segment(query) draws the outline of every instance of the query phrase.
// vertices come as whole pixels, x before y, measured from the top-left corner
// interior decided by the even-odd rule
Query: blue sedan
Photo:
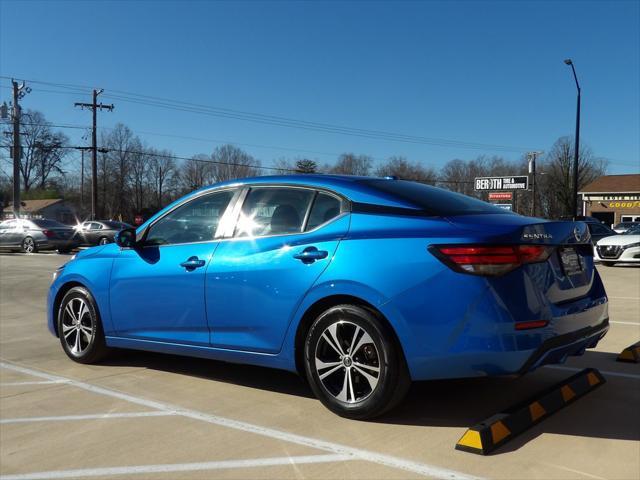
[[[98,362],[113,347],[179,354],[283,369],[303,374],[319,399],[331,410],[345,417],[363,419],[380,415],[401,402],[412,380],[421,380],[523,374],[549,363],[559,363],[596,345],[608,330],[608,299],[594,264],[589,232],[583,222],[549,221],[516,215],[470,197],[413,182],[384,178],[319,175],[297,175],[253,178],[218,184],[192,193],[168,206],[136,230],[126,229],[117,234],[116,243],[87,249],[56,271],[48,298],[48,326],[70,359],[82,363]]]

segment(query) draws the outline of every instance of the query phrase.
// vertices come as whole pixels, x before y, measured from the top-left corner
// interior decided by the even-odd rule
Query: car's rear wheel
[[[24,238],[21,244],[21,248],[23,253],[29,254],[37,252],[37,246],[33,238],[28,236]]]
[[[74,287],[67,292],[60,304],[58,315],[58,333],[64,352],[74,361],[85,364],[94,363],[105,357],[109,350],[105,343],[104,334],[97,308],[92,296],[84,287]]]
[[[366,419],[381,415],[392,408],[403,399],[410,385],[410,381],[403,355],[388,327],[372,312],[362,307],[354,305],[338,305],[327,310],[314,321],[307,335],[304,352],[306,374],[314,392],[324,405],[338,415],[354,419]]]
[[[101,237],[99,241],[99,245],[105,245],[109,243],[109,239],[106,237]]]

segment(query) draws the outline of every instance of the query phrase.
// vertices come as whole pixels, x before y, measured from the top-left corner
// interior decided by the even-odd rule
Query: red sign
[[[134,223],[137,225],[141,225],[143,223],[143,219],[142,215],[136,215],[134,219]]]
[[[491,200],[512,200],[512,196],[513,196],[512,192],[490,192],[488,195],[488,199]]]

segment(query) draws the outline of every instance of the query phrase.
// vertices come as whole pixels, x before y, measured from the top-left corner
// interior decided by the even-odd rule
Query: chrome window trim
[[[311,190],[315,192],[307,212],[301,231],[281,234],[266,235],[246,237],[240,237],[233,235],[229,237],[222,238],[221,240],[230,240],[234,241],[243,240],[253,240],[257,239],[304,235],[313,233],[327,225],[343,217],[351,212],[351,201],[347,198],[327,188],[305,185],[282,183],[276,183],[272,184],[253,184],[245,186],[246,192],[241,202],[241,206],[238,210],[238,216],[235,217],[233,231],[235,234],[235,229],[239,214],[248,194],[251,189],[265,188],[293,188]],[[340,213],[335,217],[321,224],[310,230],[305,230],[311,208],[316,198],[318,193],[324,193],[334,197],[340,201]]]
[[[238,241],[299,235],[305,235],[313,233],[327,225],[345,216],[351,212],[351,201],[346,197],[325,187],[284,183],[261,183],[257,184],[238,184],[210,189],[202,192],[181,202],[148,225],[136,237],[140,236],[140,242],[144,242],[148,231],[155,224],[169,214],[187,203],[206,195],[231,190],[237,190],[222,217],[213,239],[204,241],[158,245],[141,245],[142,248],[159,248],[183,245],[194,245],[227,241]],[[312,190],[316,192],[314,199],[319,191],[335,197],[340,201],[340,214],[308,231],[251,237],[235,237],[234,235],[239,215],[250,190],[263,187],[272,188],[294,188]],[[221,226],[229,215],[227,227],[224,231],[219,231]]]
[[[188,198],[176,205],[145,227],[140,233],[136,233],[136,243],[140,243],[141,248],[162,247],[178,245],[187,245],[209,243],[219,241],[218,233],[223,222],[226,220],[228,212],[235,209],[238,199],[244,190],[238,185],[210,189]],[[154,245],[144,245],[149,231],[154,225],[179,208],[204,196],[219,193],[236,190],[230,200],[224,213],[221,217],[213,239],[197,242],[190,242]]]

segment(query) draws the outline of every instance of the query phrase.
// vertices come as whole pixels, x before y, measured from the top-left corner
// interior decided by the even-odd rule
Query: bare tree
[[[213,182],[213,174],[212,165],[208,156],[204,154],[193,155],[193,157],[183,162],[180,172],[180,179],[183,192],[186,192],[200,188]]]
[[[140,150],[135,150],[129,154],[128,164],[128,184],[131,195],[132,206],[134,214],[140,212],[149,204],[147,195],[149,191],[149,167],[151,158],[145,150],[140,146]],[[122,211],[118,213],[121,215],[126,212]],[[126,209],[126,203],[123,202],[123,205]]]
[[[565,136],[558,139],[553,146],[542,163],[538,165],[538,188],[542,202],[541,207],[544,216],[555,217],[572,215],[573,201],[573,176],[574,144],[570,137]],[[595,157],[589,146],[581,145],[580,147],[578,164],[579,168],[578,185],[579,190],[586,185],[606,173],[607,165],[606,160]]]
[[[416,162],[409,162],[405,157],[399,156],[391,156],[385,164],[381,165],[376,171],[376,176],[394,176],[404,180],[410,180],[433,185],[437,182],[437,172],[432,168],[427,168]]]
[[[150,156],[149,161],[149,168],[148,172],[149,176],[150,186],[153,192],[154,200],[156,208],[161,208],[165,203],[165,197],[171,197],[171,190],[176,187],[177,179],[177,170],[176,165],[171,153],[166,150],[159,151],[154,149],[149,149]]]
[[[33,188],[45,189],[49,180],[56,174],[63,175],[62,165],[64,158],[69,154],[69,138],[61,132],[54,132],[43,114],[38,111],[28,110],[21,114],[22,144],[22,157],[19,164],[22,187],[26,193]],[[4,140],[3,146],[10,146],[10,141]],[[14,162],[7,155],[6,160],[10,163]]]
[[[275,174],[287,174],[296,173],[296,166],[294,162],[284,157],[281,157],[273,161],[273,167],[276,169]]]
[[[329,173],[340,174],[365,176],[369,175],[372,167],[372,158],[366,155],[356,155],[352,153],[346,153],[341,155],[335,165],[329,168]]]
[[[213,178],[215,182],[219,182],[234,179],[259,175],[260,167],[260,162],[239,148],[233,145],[228,144],[216,148],[211,155]]]

